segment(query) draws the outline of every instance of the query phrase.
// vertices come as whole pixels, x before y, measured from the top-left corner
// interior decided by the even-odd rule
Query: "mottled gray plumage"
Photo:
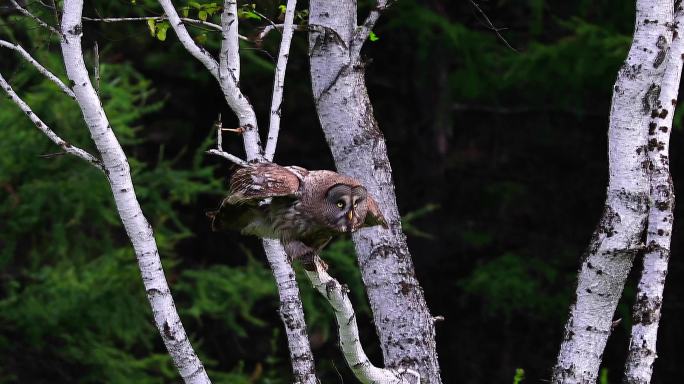
[[[352,178],[328,170],[317,170],[311,171],[295,166],[285,167],[271,163],[262,163],[239,168],[231,178],[229,193],[217,211],[208,213],[214,231],[231,230],[239,230],[244,234],[281,240],[289,257],[295,259],[316,254],[338,233],[352,232],[364,226],[387,225],[376,203],[359,182]]]

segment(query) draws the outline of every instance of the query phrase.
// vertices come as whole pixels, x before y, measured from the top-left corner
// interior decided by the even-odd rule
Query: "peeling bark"
[[[625,367],[624,383],[645,384],[650,383],[654,363],[657,356],[656,349],[657,332],[661,313],[664,285],[668,270],[675,198],[669,166],[669,141],[681,77],[684,48],[684,42],[679,34],[679,26],[684,20],[684,9],[678,1],[676,6],[673,38],[666,61],[665,72],[657,100],[651,107],[651,120],[648,131],[648,145],[645,150],[648,155],[651,174],[650,197],[653,205],[649,208],[646,241],[646,251],[643,258],[643,271],[638,285],[636,301],[633,308],[633,322],[628,356]]]
[[[352,0],[337,1],[311,0],[309,21],[310,28],[309,43],[313,93],[319,119],[339,172],[357,178],[376,199],[389,224],[389,229],[375,227],[359,230],[353,237],[360,267],[372,310],[384,357],[385,367],[397,369],[406,368],[419,371],[423,382],[432,384],[441,382],[436,352],[434,323],[426,305],[423,292],[415,276],[413,264],[401,226],[395,195],[391,169],[383,136],[375,119],[365,85],[363,64],[359,59],[358,53],[364,40],[368,30],[357,26],[356,2]]]
[[[579,272],[575,303],[571,307],[556,366],[553,371],[552,383],[592,383],[596,382],[604,348],[611,331],[612,318],[618,303],[635,254],[644,249],[641,239],[645,227],[649,204],[649,160],[645,149],[648,147],[647,128],[660,93],[659,85],[664,74],[663,58],[666,54],[672,37],[671,25],[673,16],[672,3],[664,0],[637,0],[637,7],[634,37],[627,59],[619,71],[614,88],[608,133],[609,141],[609,181],[604,213],[593,235]]]

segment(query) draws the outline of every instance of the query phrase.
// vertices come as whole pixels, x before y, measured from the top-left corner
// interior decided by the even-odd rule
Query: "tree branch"
[[[4,40],[0,40],[0,47],[8,48],[14,50],[19,53],[22,57],[32,65],[42,74],[57,85],[63,92],[73,99],[75,98],[73,91],[64,84],[60,79],[34,59],[33,57],[18,44],[14,44],[10,42]]]
[[[271,239],[264,239],[262,243],[278,289],[280,305],[279,313],[284,324],[288,343],[293,371],[293,383],[302,384],[317,384],[313,355],[310,348],[302,304],[293,268],[287,257],[280,241]]]
[[[362,25],[357,28],[352,39],[350,53],[352,63],[356,63],[359,58],[361,50],[364,44],[382,13],[385,10],[391,5],[392,0],[377,0],[376,4],[370,12]]]
[[[185,383],[200,384],[211,383],[205,370],[193,349],[179,317],[167,282],[165,278],[157,246],[151,226],[144,216],[136,197],[126,156],[109,123],[107,116],[93,87],[84,61],[81,42],[82,32],[82,17],[83,0],[65,0],[61,27],[64,37],[61,43],[62,53],[68,77],[74,84],[73,90],[87,126],[101,156],[119,215],[134,248],[146,293],[152,309],[155,324],[172,359]]]
[[[14,0],[9,0],[19,12],[30,18],[34,20],[42,27],[47,29],[58,36],[63,37],[60,31],[45,22],[20,5]]]
[[[161,16],[131,17],[113,18],[99,18],[83,17],[83,20],[94,22],[112,23],[125,22],[143,21],[154,20],[168,20],[169,18],[163,15]],[[220,25],[213,23],[196,19],[181,17],[179,19],[185,23],[194,24],[210,28],[218,32],[222,30]],[[239,36],[240,40],[249,41],[247,37],[240,35]]]
[[[190,54],[202,63],[213,76],[218,79],[219,75],[218,66],[217,62],[207,50],[197,44],[192,38],[188,32],[170,0],[159,0],[159,2],[167,16],[173,29],[181,43]]]
[[[588,383],[596,382],[605,346],[612,329],[613,318],[635,255],[643,248],[642,237],[649,211],[650,184],[648,156],[646,152],[649,146],[648,128],[653,110],[658,108],[657,103],[665,67],[664,63],[672,36],[673,1],[664,0],[637,0],[634,37],[628,54],[615,82],[611,106],[608,133],[609,178],[604,211],[583,258],[578,276],[574,302],[571,308],[551,382],[556,384]],[[645,20],[658,20],[652,24]]]
[[[15,92],[10,85],[0,73],[0,86],[8,95],[10,100],[16,104],[27,116],[41,132],[42,132],[54,143],[62,148],[66,152],[82,159],[90,163],[94,166],[104,172],[104,168],[101,161],[86,151],[72,145],[61,138],[45,124]]]
[[[684,41],[679,34],[675,33],[669,51],[664,75],[657,104],[651,112],[652,120],[649,125],[649,140],[646,148],[651,166],[650,197],[652,203],[649,208],[646,241],[647,246],[643,259],[643,271],[638,285],[635,303],[633,309],[633,322],[628,356],[625,367],[625,382],[637,384],[650,384],[657,352],[656,343],[664,291],[665,277],[667,275],[674,216],[673,212],[675,201],[674,189],[669,166],[669,143],[682,69],[682,54],[684,54]],[[678,28],[684,21],[684,10],[680,4],[676,3],[674,26]]]
[[[296,0],[288,0],[286,8],[283,31],[275,73],[273,85],[272,99],[270,113],[269,132],[265,152],[265,156],[267,160],[272,161],[274,157],[279,133],[281,117],[284,88],[284,82],[291,42],[295,28],[293,24],[296,5]]]
[[[252,106],[239,88],[240,76],[240,63],[238,33],[237,0],[225,0],[221,17],[222,35],[221,48],[219,56],[219,75],[217,79],[228,104],[238,117],[241,127],[245,130],[242,135],[247,161],[262,161],[264,153],[259,136],[256,116]]]
[[[359,381],[363,383],[404,384],[420,384],[420,374],[414,370],[408,369],[393,370],[375,367],[369,360],[365,353],[361,344],[354,310],[348,295],[348,288],[342,285],[328,274],[319,257],[314,256],[314,270],[304,270],[307,276],[315,288],[329,303],[335,315],[339,331],[339,339],[343,354],[347,363]]]

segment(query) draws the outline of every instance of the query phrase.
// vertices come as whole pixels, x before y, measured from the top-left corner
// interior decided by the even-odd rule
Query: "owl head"
[[[336,184],[328,190],[325,196],[322,212],[325,223],[329,226],[341,232],[352,232],[362,227],[366,219],[368,209],[367,192],[363,186],[353,186],[346,184]]]

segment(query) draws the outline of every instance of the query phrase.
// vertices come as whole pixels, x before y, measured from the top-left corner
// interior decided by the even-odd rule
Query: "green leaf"
[[[198,3],[193,1],[189,1],[188,4],[190,6],[197,9],[201,9],[202,5]]]
[[[287,8],[286,5],[279,5],[278,8],[281,14],[284,14],[285,13]]]
[[[513,384],[520,384],[524,379],[525,372],[524,369],[520,368],[517,368],[513,379]]]
[[[181,10],[183,17],[188,17],[189,15],[189,7],[184,7],[182,8],[181,9]]]
[[[221,7],[216,3],[211,3],[203,5],[203,9],[207,12],[207,14],[211,16],[221,9]]]
[[[375,41],[379,40],[379,38],[372,30],[369,34],[369,39],[371,42],[375,42]]]
[[[155,36],[156,24],[155,20],[151,19],[147,20],[147,23],[151,36]]]
[[[157,24],[157,32],[156,37],[161,41],[165,41],[167,33],[167,31],[170,27],[170,25],[168,21],[164,21],[164,22]]]
[[[248,19],[261,20],[261,18],[259,15],[252,11],[246,10],[248,11],[243,10],[242,11],[238,11],[238,17],[244,19]]]
[[[200,10],[198,14],[198,18],[202,21],[206,21],[208,15],[206,11],[204,10]]]

